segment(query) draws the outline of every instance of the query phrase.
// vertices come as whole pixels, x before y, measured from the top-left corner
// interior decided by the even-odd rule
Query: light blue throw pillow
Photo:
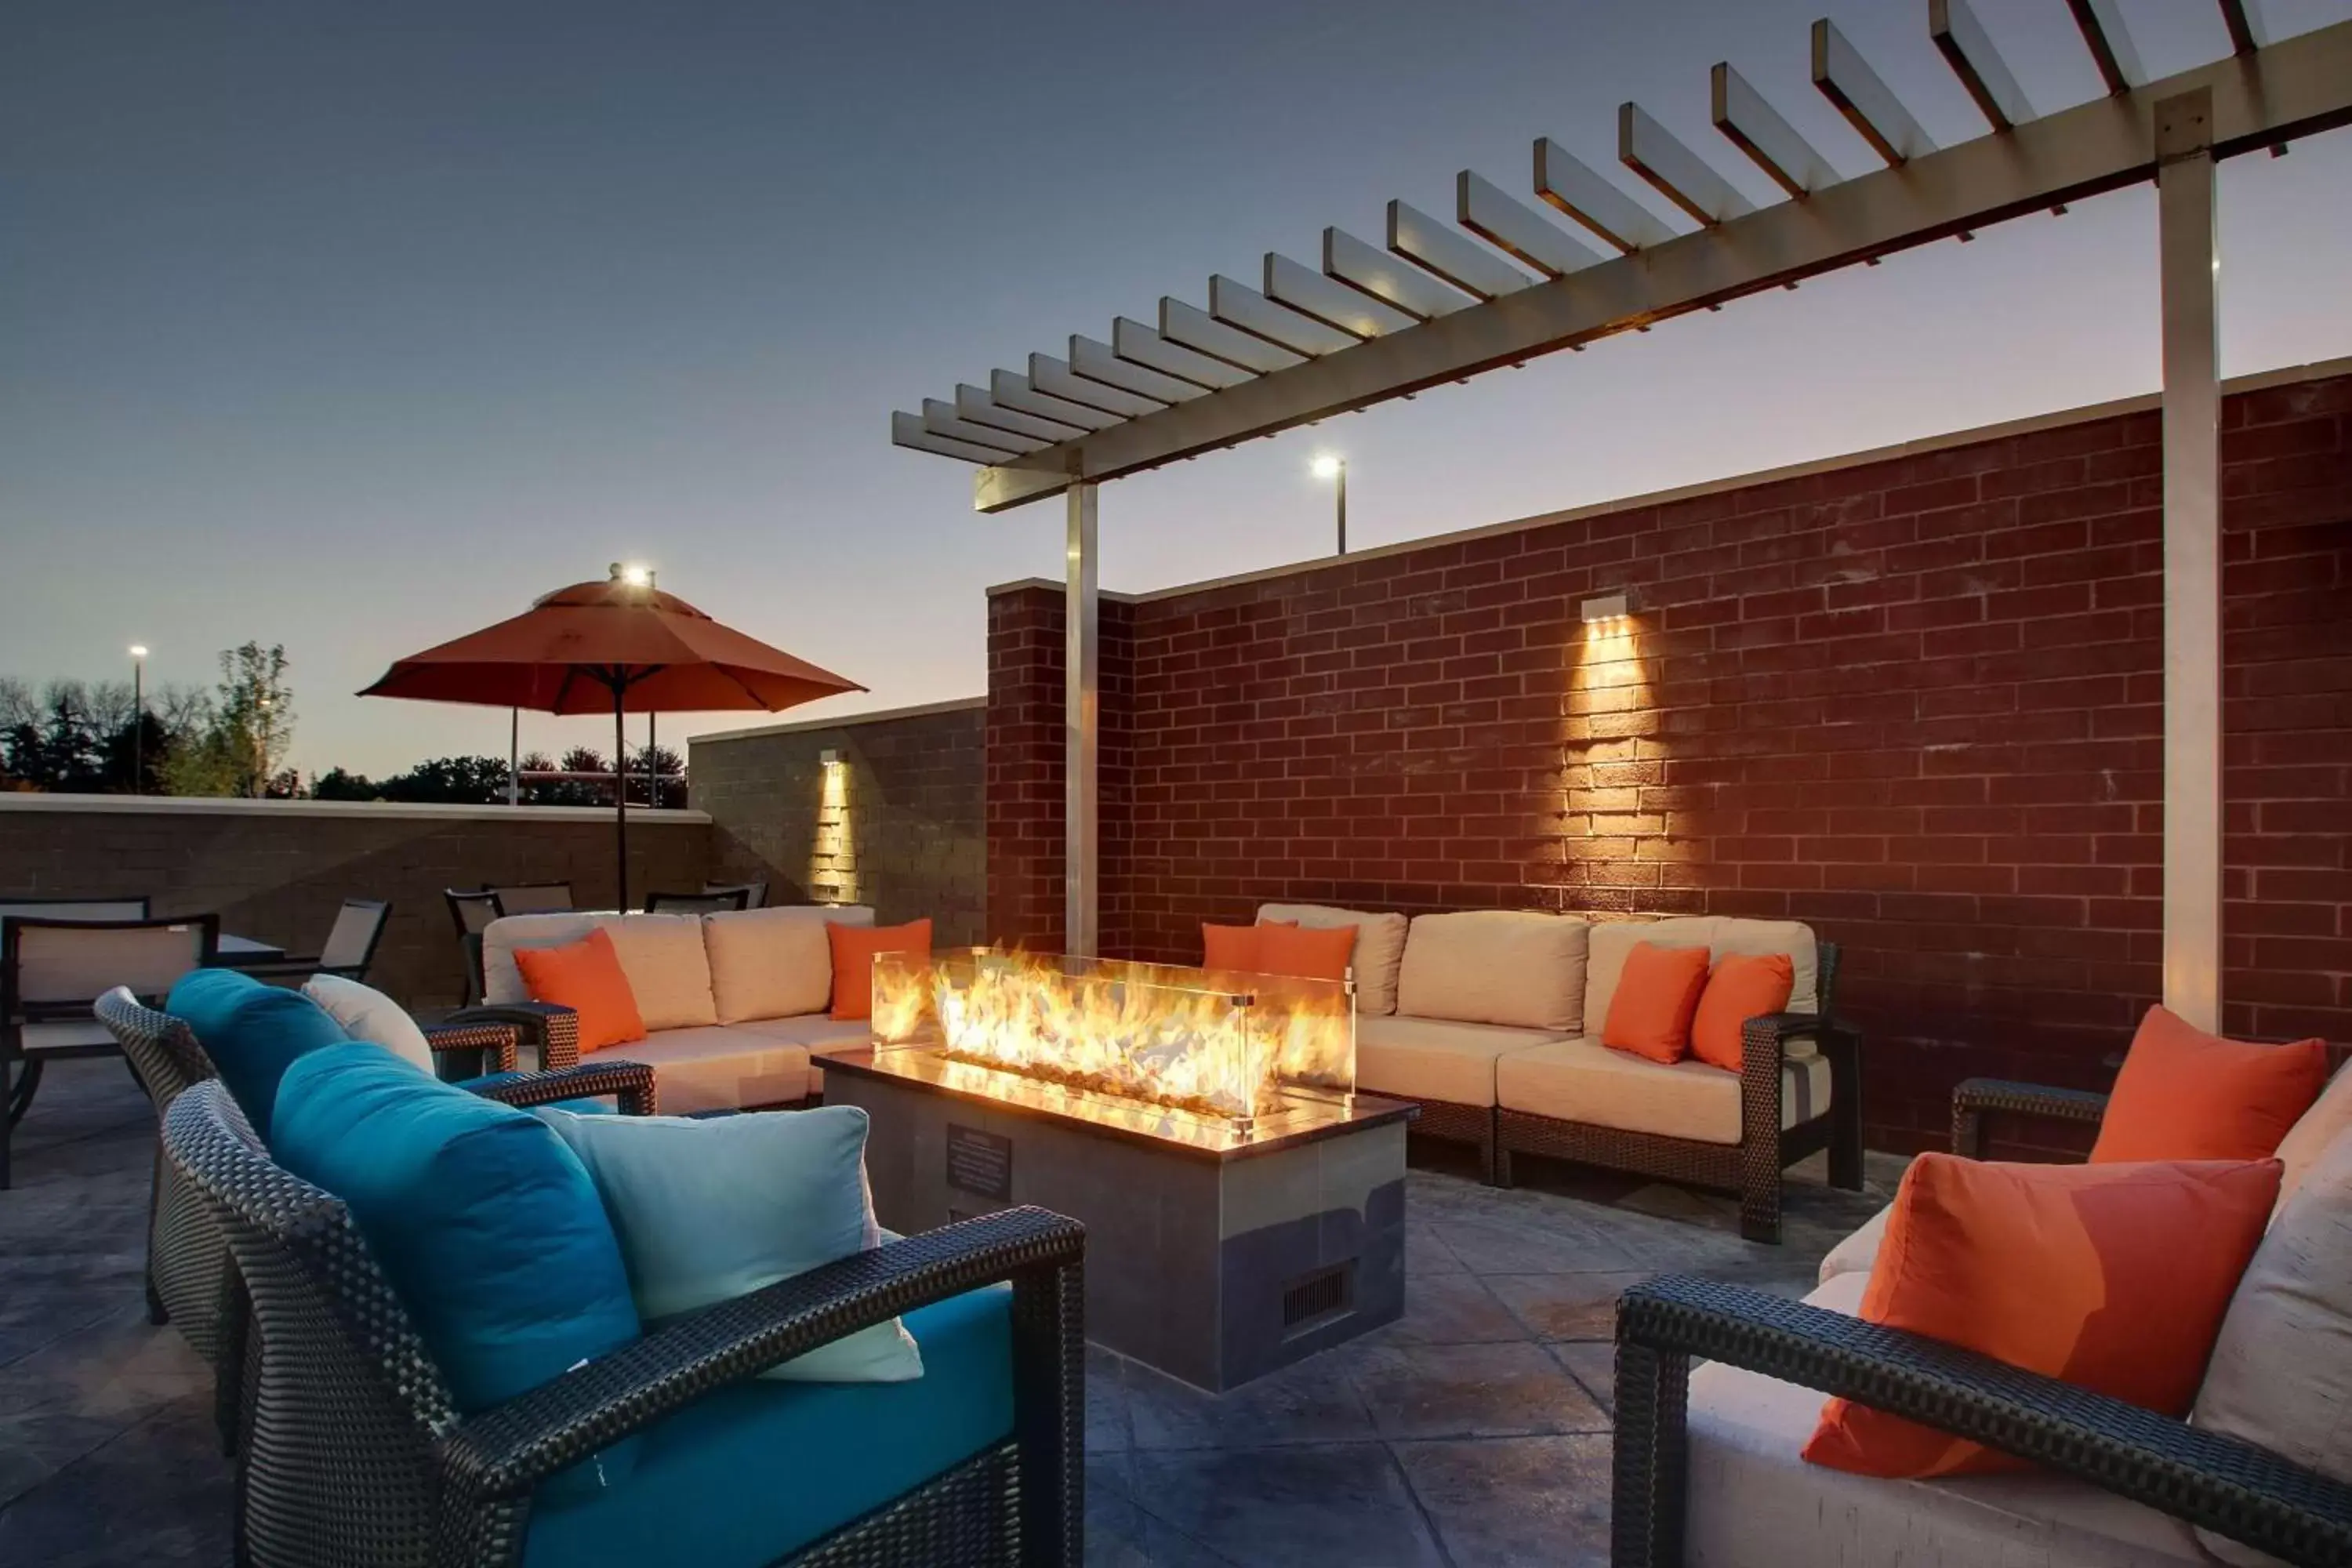
[[[869,1121],[862,1108],[842,1106],[709,1119],[576,1115],[551,1106],[537,1112],[574,1151],[590,1173],[617,1236],[639,1314],[648,1323],[726,1301],[880,1244],[862,1162]],[[904,1382],[923,1375],[919,1350],[900,1321],[893,1318],[770,1369],[766,1378],[810,1382]]]

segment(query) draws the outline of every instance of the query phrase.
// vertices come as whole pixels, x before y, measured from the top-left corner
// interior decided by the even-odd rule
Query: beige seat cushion
[[[1364,911],[1307,904],[1268,904],[1260,906],[1256,919],[1261,921],[1295,921],[1305,929],[1327,929],[1352,924],[1359,931],[1351,962],[1359,1016],[1386,1016],[1396,1012],[1398,977],[1408,932],[1408,921],[1402,913]]]
[[[715,913],[704,917],[702,934],[708,956],[717,1022],[721,1025],[821,1012],[831,1005],[832,969],[828,923],[871,927],[875,910],[866,906],[790,906]]]
[[[2307,1170],[2293,1199],[2276,1213],[2237,1289],[2215,1344],[2191,1417],[2193,1425],[2247,1440],[2341,1482],[2352,1483],[2352,1135],[2337,1137]],[[2207,1548],[2227,1563],[2268,1564],[2273,1558],[2200,1531]]]
[[[2138,1563],[2205,1563],[2187,1524],[2083,1482],[2046,1473],[1930,1481],[1891,1481],[1806,1465],[1799,1457],[1825,1402],[1822,1394],[1717,1363],[1694,1367],[1688,1390],[1688,1479],[1685,1563],[1692,1568],[1783,1568],[1794,1564],[1864,1568],[1900,1563],[1927,1568],[2126,1568]],[[1858,1308],[1867,1276],[1852,1272],[1831,1281],[1806,1299],[1815,1306],[1853,1315]]]
[[[637,1061],[654,1067],[659,1111],[675,1115],[790,1103],[805,1098],[810,1081],[809,1052],[804,1046],[740,1026],[711,1026],[664,1031],[583,1056],[583,1066],[604,1060]]]
[[[1736,1144],[1741,1140],[1740,1076],[1689,1058],[1669,1066],[1605,1047],[1591,1036],[1513,1051],[1496,1060],[1496,1103],[1504,1109],[1631,1131],[1655,1133],[1715,1143]],[[1785,1130],[1827,1111],[1832,1084],[1826,1059],[1817,1056],[1783,1061],[1781,1128]]]
[[[1401,1099],[1442,1100],[1475,1106],[1495,1104],[1496,1059],[1506,1053],[1559,1038],[1542,1031],[1402,1016],[1359,1018],[1357,1039],[1357,1083],[1360,1089]]]
[[[1718,958],[1727,953],[1759,955],[1782,952],[1791,958],[1793,985],[1788,1011],[1810,1014],[1818,1010],[1818,947],[1811,929],[1799,922],[1758,921],[1726,917],[1678,917],[1653,921],[1618,921],[1597,922],[1591,928],[1583,1033],[1601,1034],[1628,955],[1639,942],[1664,948],[1706,946]],[[1811,1041],[1794,1041],[1786,1049],[1790,1056],[1810,1056],[1816,1050]]]
[[[1834,1246],[1823,1258],[1817,1278],[1819,1283],[1824,1284],[1842,1275],[1857,1273],[1866,1277],[1874,1266],[1882,1243],[1892,1207],[1891,1204]]]
[[[110,1031],[94,1019],[62,1019],[20,1026],[20,1049],[28,1057],[49,1053],[116,1046],[117,1042]]]
[[[555,912],[506,917],[492,922],[483,933],[484,1000],[494,1005],[529,1000],[529,993],[512,956],[515,948],[564,946],[600,928],[607,931],[648,1032],[713,1025],[718,1022],[699,915],[594,912]]]
[[[826,1013],[811,1013],[793,1016],[746,1022],[739,1027],[764,1037],[802,1047],[810,1055],[806,1091],[814,1096],[824,1089],[823,1058],[840,1052],[870,1047],[875,1041],[869,1020],[835,1020]]]
[[[1532,911],[1478,910],[1416,916],[1412,921],[1400,969],[1397,1008],[1402,1015],[1574,1034],[1582,1026],[1588,925],[1580,919]]]

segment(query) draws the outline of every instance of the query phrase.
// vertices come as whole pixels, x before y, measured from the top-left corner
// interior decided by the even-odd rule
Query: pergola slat
[[[1380,300],[1384,310],[1402,316],[1393,329],[1452,313],[1474,303],[1471,300],[1420,268],[1333,226],[1325,229],[1323,237],[1323,271],[1327,276]]]
[[[1756,212],[1756,206],[1701,157],[1632,101],[1621,105],[1619,115],[1619,160],[1695,220],[1708,227]]]
[[[953,404],[940,399],[925,399],[922,403],[921,423],[931,434],[943,437],[1001,449],[1014,455],[1024,455],[1045,449],[1055,442],[965,420]]]
[[[1206,396],[1207,389],[1177,377],[1120,359],[1110,345],[1080,334],[1072,334],[1068,342],[1069,366],[1074,375],[1116,389],[1130,392],[1160,404],[1174,405]]]
[[[1001,369],[992,372],[990,391],[992,399],[999,407],[1014,409],[1084,430],[1100,430],[1121,422],[1123,416],[1037,391],[1026,377]]]
[[[1304,355],[1318,357],[1354,346],[1362,340],[1314,316],[1271,299],[1241,282],[1221,274],[1212,277],[1210,314],[1218,321]]]
[[[1966,0],[1929,0],[1930,37],[1994,131],[2009,130],[2036,118],[2034,110]]]
[[[1162,297],[1160,310],[1160,331],[1162,338],[1248,371],[1265,374],[1300,363],[1309,355],[1275,343],[1251,332],[1220,321],[1211,314],[1172,297]]]
[[[1811,75],[1815,86],[1887,164],[1895,166],[1937,151],[1934,141],[1830,20],[1823,18],[1814,22],[1811,37]]]
[[[1271,298],[1360,340],[1371,339],[1414,325],[1414,319],[1365,290],[1314,270],[1278,253],[1268,252],[1265,260],[1265,293]]]
[[[958,384],[953,405],[956,416],[967,423],[997,429],[1054,444],[1084,433],[1090,426],[1057,422],[997,405],[989,393],[970,384]]]
[[[2241,56],[2252,54],[2269,46],[2271,37],[2261,11],[2260,0],[2219,0],[2234,53]]]
[[[994,464],[1017,454],[1006,449],[939,436],[928,429],[922,416],[898,410],[892,414],[891,440],[895,446],[983,465]]]
[[[1221,390],[1252,379],[1254,374],[1177,343],[1169,342],[1153,329],[1130,318],[1119,317],[1114,320],[1112,347],[1118,357],[1130,363],[1181,379],[1210,391]]]
[[[1715,66],[1711,74],[1711,119],[1716,127],[1790,196],[1800,197],[1835,183],[1840,177],[1825,158],[1806,142],[1727,61]]]
[[[1601,255],[1577,241],[1533,210],[1472,171],[1464,170],[1457,176],[1457,222],[1524,263],[1553,278],[1598,263]]]
[[[1066,361],[1034,353],[1030,357],[1029,380],[1034,386],[1050,395],[1096,407],[1117,417],[1114,423],[1123,423],[1129,418],[1154,412],[1166,405],[1158,401],[1076,375]]]
[[[2068,5],[2110,95],[2126,92],[2147,79],[2115,0],[2067,0]]]
[[[1676,231],[1606,178],[1548,137],[1538,137],[1533,145],[1535,195],[1623,253],[1675,238]]]
[[[1450,226],[1400,200],[1391,200],[1387,211],[1387,242],[1391,250],[1481,300],[1492,300],[1525,288],[1534,279]]]

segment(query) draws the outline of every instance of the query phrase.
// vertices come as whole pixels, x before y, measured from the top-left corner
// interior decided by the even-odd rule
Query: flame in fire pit
[[[976,950],[913,963],[887,954],[875,964],[874,1032],[884,1043],[929,1041],[950,1058],[1071,1086],[1236,1121],[1265,1116],[1281,1107],[1286,1082],[1351,1091],[1354,1068],[1353,1004],[1347,987],[1339,984]]]

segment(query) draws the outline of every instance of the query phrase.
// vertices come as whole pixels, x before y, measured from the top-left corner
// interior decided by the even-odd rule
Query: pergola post
[[[1066,859],[1065,952],[1079,956],[1097,956],[1099,934],[1098,767],[1099,756],[1099,637],[1096,484],[1078,481],[1067,489],[1065,616],[1066,710]]]
[[[2159,101],[2156,110],[2162,331],[2163,556],[2164,588],[2163,1000],[2166,1006],[2197,1027],[2219,1030],[2222,928],[2221,689],[2219,377],[2217,310],[2218,258],[2210,92],[2200,89]]]

